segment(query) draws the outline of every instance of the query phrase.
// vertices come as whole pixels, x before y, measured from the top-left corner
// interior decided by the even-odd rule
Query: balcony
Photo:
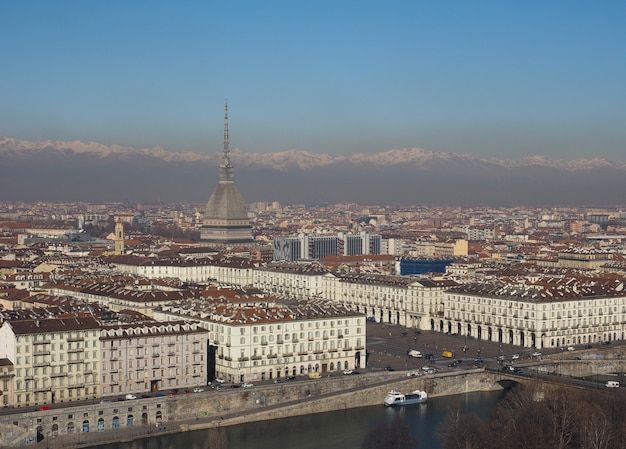
[[[35,341],[34,340],[33,345],[44,345],[51,344],[51,341],[49,340],[42,340],[38,341]],[[67,341],[73,341],[71,340],[67,339],[69,340]]]
[[[244,362],[249,361],[249,358],[247,357],[239,357],[237,360],[240,362]]]
[[[33,392],[38,393],[46,393],[51,391],[51,388],[49,387],[44,387],[42,388],[38,388],[33,390]]]
[[[261,360],[262,357],[257,355],[255,355],[251,357],[251,360]]]

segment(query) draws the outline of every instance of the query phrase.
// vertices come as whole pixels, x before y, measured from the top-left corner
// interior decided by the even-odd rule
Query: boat
[[[384,400],[384,406],[398,406],[414,404],[427,402],[428,398],[426,391],[416,390],[411,393],[406,394],[392,390],[386,396]]]

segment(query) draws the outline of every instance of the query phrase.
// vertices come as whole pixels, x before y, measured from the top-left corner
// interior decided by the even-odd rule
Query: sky
[[[626,1],[478,1],[338,1],[162,1],[6,0],[0,3],[0,136],[29,140],[80,140],[140,148],[160,146],[169,151],[217,152],[222,148],[224,101],[228,99],[231,148],[260,153],[294,149],[335,155],[370,154],[392,149],[417,148],[489,158],[517,159],[537,155],[566,160],[597,157],[626,161]]]

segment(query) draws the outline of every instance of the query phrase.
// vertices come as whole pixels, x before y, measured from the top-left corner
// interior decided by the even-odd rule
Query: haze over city
[[[216,153],[221,150],[224,99],[231,105],[231,146],[252,154],[298,150],[332,155],[373,154],[393,149],[414,148],[486,158],[517,159],[539,155],[555,160],[603,158],[624,161],[626,108],[624,83],[626,64],[623,56],[625,3],[621,2],[427,2],[423,1],[373,2],[316,2],[298,5],[291,2],[103,2],[34,1],[4,3],[0,17],[0,37],[3,55],[0,136],[28,141],[83,141],[141,149],[159,146],[170,152]]]

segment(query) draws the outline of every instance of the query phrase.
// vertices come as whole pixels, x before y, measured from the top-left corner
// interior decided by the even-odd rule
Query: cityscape
[[[159,427],[182,419],[181,414],[162,409],[163,398],[176,400],[179,392],[201,395],[230,386],[248,390],[256,385],[284,389],[283,383],[364,372],[368,377],[403,369],[391,359],[370,358],[376,351],[367,347],[368,331],[379,325],[418,335],[425,333],[462,337],[464,344],[453,367],[467,354],[468,340],[498,348],[498,365],[504,360],[503,346],[528,354],[531,363],[541,361],[542,351],[588,349],[624,342],[626,317],[626,209],[618,207],[439,207],[364,205],[349,203],[312,206],[271,202],[246,203],[235,182],[229,146],[228,111],[225,107],[224,142],[217,183],[206,204],[72,203],[1,203],[0,303],[2,307],[2,405],[30,422],[35,414],[88,402],[100,404],[97,420],[45,415],[36,419],[37,435],[63,436],[132,428],[139,424]],[[4,445],[27,442],[33,426],[5,424]],[[150,401],[137,424],[133,412],[121,418],[115,400]],[[437,375],[434,353],[424,366],[426,375]],[[225,407],[210,398],[206,417]],[[484,369],[482,359],[467,368]],[[453,351],[444,350],[443,357],[453,357]]]
[[[399,449],[619,449],[626,440],[626,152],[625,27],[626,3],[457,1],[334,2],[79,2],[34,0],[3,5],[0,21],[3,62],[0,101],[0,448],[122,449],[180,447],[216,449],[324,448]]]

